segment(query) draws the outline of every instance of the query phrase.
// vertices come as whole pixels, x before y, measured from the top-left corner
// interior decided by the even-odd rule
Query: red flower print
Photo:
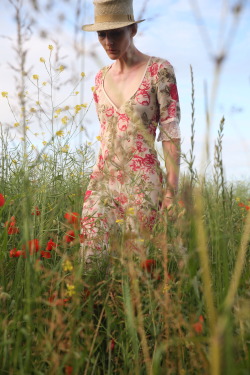
[[[84,202],[91,196],[92,192],[91,190],[87,190],[85,193],[84,200]]]
[[[1,193],[0,196],[0,207],[4,206],[5,202],[5,199],[3,195]]]
[[[196,323],[195,322],[192,326],[195,331],[195,332],[199,334],[203,332],[203,327],[204,319],[202,315],[200,315],[199,319]]]
[[[102,155],[99,155],[98,167],[101,171],[104,167],[104,160]]]
[[[53,241],[51,238],[47,243],[46,247],[46,251],[50,251],[56,248],[57,246],[58,245],[54,242]]]
[[[141,268],[149,273],[152,273],[156,265],[156,261],[153,259],[148,259],[144,261],[141,264]]]
[[[64,237],[64,241],[67,243],[72,243],[70,242],[74,241],[75,237],[75,232],[72,230],[68,230],[70,231],[67,231]]]
[[[95,103],[98,103],[99,102],[99,98],[97,94],[96,93],[95,91],[93,94],[93,96]]]
[[[30,214],[38,216],[42,214],[41,213],[38,207],[36,205],[35,210],[36,211],[34,211]]]
[[[151,76],[152,77],[158,74],[159,67],[157,63],[154,63],[149,67],[149,71]]]
[[[38,239],[34,239],[29,241],[28,241],[26,245],[25,243],[22,247],[23,250],[27,250],[27,247],[28,249],[31,255],[32,254],[35,252],[38,252],[40,249],[39,241]]]
[[[178,101],[179,97],[178,98],[178,93],[176,84],[170,84],[169,88],[170,90],[170,95],[173,100]]]
[[[101,83],[102,81],[102,71],[99,71],[96,76],[95,79],[95,84],[97,88]]]
[[[176,116],[176,102],[173,102],[169,105],[168,110],[168,115],[166,119],[173,118],[177,117]]]
[[[119,130],[124,131],[126,131],[128,126],[129,121],[129,117],[125,114],[118,114],[118,126]]]
[[[126,195],[122,193],[117,197],[114,199],[122,204],[128,203],[127,202],[128,200]]]
[[[114,108],[112,107],[108,108],[107,108],[105,112],[106,116],[109,117],[113,116],[114,112]]]
[[[79,222],[79,215],[80,217],[79,213],[75,212],[70,213],[72,212],[68,213],[65,213],[64,216],[65,220],[66,219],[69,224],[78,224]]]
[[[51,257],[51,253],[48,251],[41,251],[41,257],[43,258],[50,259]]]
[[[138,91],[136,95],[136,101],[140,104],[144,106],[148,106],[150,103],[150,96],[147,90],[145,89],[142,89],[138,90]]]

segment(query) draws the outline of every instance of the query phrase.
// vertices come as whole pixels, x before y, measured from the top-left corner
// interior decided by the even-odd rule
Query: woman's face
[[[99,31],[97,32],[99,41],[105,50],[108,56],[113,60],[121,58],[128,50],[129,48],[132,43],[133,35],[133,29],[130,27],[122,27],[124,28],[112,29],[114,30]]]

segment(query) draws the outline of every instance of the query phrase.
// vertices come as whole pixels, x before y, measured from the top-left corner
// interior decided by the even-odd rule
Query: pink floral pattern
[[[123,219],[128,223],[127,230],[137,231],[152,229],[154,225],[162,194],[162,173],[154,145],[157,127],[159,123],[159,133],[158,140],[165,141],[180,137],[179,125],[180,117],[180,109],[175,76],[173,68],[169,62],[161,58],[151,57],[149,61],[142,81],[134,95],[119,108],[115,106],[105,93],[103,86],[105,76],[110,66],[101,69],[96,76],[94,95],[97,111],[100,122],[100,134],[102,141],[97,161],[94,167],[84,201],[81,222],[82,233],[86,239],[83,245],[87,250],[88,255],[102,248],[103,240],[108,238],[108,234],[113,227],[117,225],[116,221]],[[126,215],[132,209],[133,215]]]

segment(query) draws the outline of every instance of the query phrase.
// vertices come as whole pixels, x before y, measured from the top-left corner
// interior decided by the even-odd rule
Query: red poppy
[[[54,242],[53,241],[51,238],[47,243],[46,247],[46,251],[50,251],[56,248],[57,246],[58,245]]]
[[[192,326],[195,331],[195,332],[199,334],[203,332],[203,327],[204,319],[202,315],[201,316],[200,314],[199,319],[196,323],[195,322]]]
[[[41,251],[41,257],[43,258],[50,259],[51,257],[51,253],[47,251]]]
[[[113,351],[115,347],[115,340],[112,338],[110,342],[110,351]]]
[[[0,207],[4,206],[5,202],[5,199],[3,195],[1,193],[0,196]]]
[[[70,213],[65,213],[64,217],[70,225],[71,224],[78,224],[79,222],[79,215],[80,217],[79,213],[75,212],[68,212]]]
[[[70,231],[67,231],[64,237],[64,241],[67,243],[69,243],[73,241],[74,241],[75,237],[75,232],[72,230],[68,230]]]
[[[141,264],[142,269],[147,271],[148,273],[152,273],[152,272],[156,265],[156,261],[153,259],[148,259],[144,261]]]
[[[19,228],[14,226],[10,226],[8,229],[8,235],[11,235],[19,233]]]
[[[60,298],[56,298],[56,294],[55,293],[51,295],[48,300],[50,303],[56,306],[64,306],[71,300],[68,298],[63,298],[65,299]]]
[[[73,372],[73,367],[69,365],[66,365],[64,369],[64,371],[65,375],[71,375]]]
[[[30,214],[38,216],[42,214],[41,213],[38,207],[36,205],[35,210],[36,211],[34,211]]]
[[[10,254],[9,252],[10,257],[18,257],[22,256],[25,257],[26,253],[25,252],[21,250],[17,250],[16,248],[12,248],[14,249],[10,250]]]
[[[237,206],[241,207],[245,207],[245,204],[241,202],[237,204],[239,205]]]
[[[34,252],[38,252],[40,248],[39,241],[38,239],[34,239],[27,242],[29,252],[31,253],[29,254],[33,254]],[[24,244],[22,248],[24,249],[22,250],[26,250],[26,245]]]
[[[16,221],[15,216],[12,216],[9,221],[6,221],[4,225],[4,226],[8,228],[8,235],[16,234],[19,233],[19,229],[20,228],[16,227]]]

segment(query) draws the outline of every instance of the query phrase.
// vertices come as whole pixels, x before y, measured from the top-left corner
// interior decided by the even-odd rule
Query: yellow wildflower
[[[88,104],[87,103],[83,103],[82,105],[81,103],[81,107],[86,108]]]
[[[45,59],[42,57],[40,57],[40,62],[45,63]]]
[[[61,120],[61,121],[63,124],[67,124],[67,123],[69,120],[70,119],[66,116],[64,116]]]
[[[44,160],[48,159],[48,155],[47,154],[43,154],[42,156]]]
[[[30,110],[31,113],[35,113],[36,111],[36,109],[32,107]]]
[[[101,136],[96,136],[96,139],[99,141],[101,141]]]
[[[24,137],[21,137],[20,140],[23,141],[24,141]]]
[[[79,93],[79,91],[75,91],[75,95],[78,95]]]
[[[69,145],[65,145],[65,146],[61,148],[61,152],[67,153],[69,149]]]
[[[63,136],[64,136],[64,132],[61,130],[60,130],[56,132],[56,135],[60,137]]]
[[[64,110],[69,110],[69,106],[66,106],[65,105]]]
[[[47,82],[43,82],[42,85],[45,86],[47,85]]]
[[[38,133],[34,133],[35,136],[38,136],[40,134]]]
[[[38,80],[39,79],[39,75],[35,74],[31,77],[35,80]]]
[[[95,86],[92,86],[91,89],[93,92],[95,90]]]
[[[75,108],[75,112],[76,114],[82,109],[81,105],[77,105],[73,108]]]
[[[31,145],[31,148],[34,150],[37,148],[33,145]]]
[[[81,77],[85,77],[85,73],[83,72],[81,72]]]
[[[52,51],[54,49],[53,45],[48,45],[48,49]]]
[[[8,97],[8,92],[3,91],[2,93],[1,93],[3,97]]]
[[[127,215],[135,215],[135,211],[133,207],[131,207],[127,209],[126,212]]]
[[[66,260],[62,265],[63,269],[66,273],[66,271],[71,271],[73,270],[73,266],[71,262],[68,260]]]
[[[38,101],[35,102],[37,103],[35,104],[40,105],[40,102]]]
[[[92,142],[88,142],[87,145],[90,146],[92,145]]]
[[[72,297],[76,292],[75,290],[75,286],[71,284],[66,284],[67,286],[67,296]]]
[[[62,110],[63,109],[59,108],[55,111],[56,114],[60,114],[60,113]]]
[[[57,70],[59,70],[61,73],[65,68],[65,66],[61,65],[60,66]]]
[[[47,141],[44,141],[42,142],[44,146],[45,145],[47,144]]]
[[[25,129],[28,130],[30,129],[29,126],[25,126]]]
[[[14,127],[18,127],[20,124],[21,123],[18,122],[14,123]]]
[[[118,219],[117,218],[116,223],[123,223],[125,221],[122,219]]]
[[[236,197],[236,201],[239,202],[240,202],[241,198],[240,200],[240,197]]]
[[[165,285],[162,290],[162,292],[163,294],[168,291],[170,290],[170,285]]]
[[[24,153],[24,158],[27,158],[28,156],[28,154],[26,153]]]
[[[82,125],[80,128],[80,131],[84,131],[85,129]]]
[[[17,164],[17,161],[14,159],[12,159],[12,162],[15,164]]]

